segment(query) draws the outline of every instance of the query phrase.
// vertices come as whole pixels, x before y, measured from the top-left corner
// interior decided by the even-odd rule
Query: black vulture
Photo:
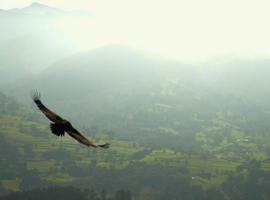
[[[110,143],[107,143],[99,145],[96,144],[92,141],[83,136],[80,132],[75,129],[70,122],[62,118],[58,115],[47,108],[41,101],[41,97],[40,93],[36,92],[34,92],[32,96],[32,98],[34,102],[41,111],[49,120],[53,122],[53,123],[50,124],[50,128],[52,133],[57,136],[64,136],[66,131],[66,133],[67,133],[73,138],[79,142],[87,146],[95,147],[109,148]]]

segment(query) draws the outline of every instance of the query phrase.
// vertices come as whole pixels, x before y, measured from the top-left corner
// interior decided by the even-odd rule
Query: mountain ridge
[[[47,15],[74,15],[87,17],[91,17],[92,15],[93,14],[88,11],[82,10],[75,10],[67,11],[56,7],[43,4],[36,2],[34,2],[22,8],[1,9],[0,8],[0,12],[1,12],[5,14],[15,14],[34,15],[42,15],[40,16]]]

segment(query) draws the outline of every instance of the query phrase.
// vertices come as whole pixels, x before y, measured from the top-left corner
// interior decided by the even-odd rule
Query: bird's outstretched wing
[[[71,126],[70,130],[66,130],[66,131],[68,134],[79,142],[87,146],[97,147],[108,148],[109,148],[109,144],[108,143],[100,145],[95,144],[94,142],[90,140],[85,137],[79,132],[74,128],[72,127]]]
[[[51,124],[51,129],[53,133],[59,136],[59,135],[63,135],[64,131],[66,131],[68,134],[79,142],[87,146],[109,148],[109,143],[98,145],[96,144],[92,141],[83,136],[83,135],[74,128],[72,126],[69,122],[59,116],[55,113],[50,110],[45,106],[43,104],[40,99],[41,95],[39,94],[41,93],[35,92],[32,94],[32,98],[35,103],[37,106],[43,113],[48,119],[55,123],[56,124]],[[67,127],[65,127],[66,122],[67,123],[70,125]],[[58,130],[61,129],[60,131]]]
[[[35,92],[32,94],[32,98],[35,103],[37,106],[43,113],[47,118],[53,122],[58,123],[63,121],[65,119],[63,119],[55,113],[50,110],[45,106],[43,104],[40,99],[41,95],[39,94],[41,93]]]

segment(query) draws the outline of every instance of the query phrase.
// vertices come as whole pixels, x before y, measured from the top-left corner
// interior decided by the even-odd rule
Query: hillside
[[[198,142],[197,134],[201,134],[206,131],[217,137],[217,142],[225,142],[226,132],[238,132],[252,135],[259,134],[267,134],[269,127],[269,104],[267,100],[269,96],[268,79],[266,79],[268,61],[249,63],[249,67],[245,70],[240,66],[246,66],[245,62],[235,62],[222,65],[199,67],[164,61],[142,55],[135,50],[120,46],[108,46],[96,50],[78,54],[62,60],[53,65],[38,75],[12,89],[13,94],[23,100],[28,100],[27,94],[35,87],[43,93],[46,104],[81,126],[92,127],[98,127],[102,129],[113,129],[119,137],[147,143],[154,143],[160,146],[166,145],[166,147],[181,148],[188,151],[201,151]],[[232,142],[246,136],[241,134],[231,138]]]
[[[200,199],[199,195],[209,199],[211,195],[218,195],[219,199],[230,197],[235,198],[240,195],[247,195],[248,191],[242,190],[232,193],[228,192],[236,185],[241,184],[245,187],[256,184],[264,184],[268,179],[270,168],[268,160],[269,139],[269,114],[260,107],[239,98],[226,98],[217,94],[213,102],[212,92],[195,92],[195,86],[187,87],[187,80],[176,82],[165,78],[163,84],[150,88],[138,87],[139,93],[129,93],[130,97],[126,99],[115,109],[118,102],[128,90],[124,90],[125,86],[116,82],[119,92],[115,101],[110,100],[110,105],[102,109],[101,98],[114,96],[112,92],[103,88],[107,93],[97,94],[101,91],[96,90],[94,94],[99,95],[94,104],[101,110],[96,110],[94,114],[98,116],[106,116],[106,118],[91,118],[91,112],[84,110],[83,114],[88,114],[88,119],[94,120],[88,126],[73,118],[69,110],[63,113],[63,117],[67,116],[81,130],[89,137],[93,138],[98,142],[110,141],[111,147],[108,151],[88,149],[69,137],[57,138],[49,133],[48,122],[36,109],[30,109],[3,95],[1,99],[3,107],[3,111],[1,115],[1,159],[2,163],[1,182],[2,192],[15,191],[55,185],[74,185],[98,190],[105,189],[112,192],[121,189],[132,190],[137,198],[149,191],[153,197],[163,199],[164,195],[168,196],[168,187],[172,198],[176,196],[181,188],[186,199],[191,198]],[[62,113],[61,109],[47,101],[51,95],[43,97],[44,103],[57,112]],[[258,182],[248,182],[248,177],[252,174]],[[52,101],[59,103],[64,101],[59,96]],[[76,111],[69,106],[71,111],[78,115],[83,111]],[[130,83],[129,88],[139,85]],[[67,107],[72,101],[65,101]],[[144,101],[139,101],[138,95],[144,95],[139,97]],[[266,191],[261,194],[267,195]],[[238,177],[241,173],[242,178]],[[258,196],[259,190],[256,190]]]
[[[38,0],[40,1],[21,8],[0,10],[0,200],[31,199],[134,200],[270,200],[270,71],[269,46],[267,40],[266,20],[269,13],[265,4],[226,2],[196,2],[196,9],[192,2],[178,1],[162,2],[128,1],[57,1]],[[58,137],[50,132],[50,122],[34,104],[31,98],[32,91],[40,91],[42,102],[50,109],[68,121],[85,136],[100,144],[110,142],[110,149],[90,148],[79,143],[67,134],[63,137]],[[253,15],[262,7],[266,8],[258,16]],[[5,3],[0,7],[15,5],[13,1]],[[58,8],[42,4],[43,1],[60,7]],[[71,10],[81,8],[92,12]],[[169,60],[162,56],[166,56],[177,60]],[[180,62],[185,60],[190,63]]]

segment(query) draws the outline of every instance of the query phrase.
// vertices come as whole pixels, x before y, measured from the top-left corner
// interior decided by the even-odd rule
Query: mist
[[[54,1],[45,0],[39,2],[44,4],[61,8],[66,11],[83,10],[93,14],[91,21],[83,20],[63,20],[56,26],[58,31],[62,29],[71,42],[83,48],[88,48],[102,46],[105,44],[118,44],[131,46],[157,55],[172,59],[189,62],[199,62],[220,59],[254,59],[269,58],[269,39],[268,41],[269,29],[267,25],[269,2],[263,0],[257,1],[216,1],[209,0],[202,2],[194,0],[190,1],[179,1],[171,0],[167,2],[149,0],[145,2],[140,0],[135,2],[119,0],[115,2],[99,1],[82,1],[75,3],[74,2]],[[3,3],[2,7],[6,8],[21,7],[27,6],[31,1],[19,1],[14,0]]]
[[[103,1],[78,1],[44,0],[33,2],[27,0],[0,2],[0,121],[0,199],[22,199],[26,198],[53,199],[125,200],[218,199],[270,199],[269,191],[270,171],[269,157],[270,147],[269,123],[270,117],[269,44],[268,11],[269,3],[265,1],[173,1],[129,1],[117,0],[113,2]],[[67,131],[63,138],[50,130],[50,120],[35,104],[30,97],[34,90],[39,92],[42,103],[62,118],[71,122],[82,135],[98,144],[110,143],[110,148],[106,149],[88,147],[73,139]]]

